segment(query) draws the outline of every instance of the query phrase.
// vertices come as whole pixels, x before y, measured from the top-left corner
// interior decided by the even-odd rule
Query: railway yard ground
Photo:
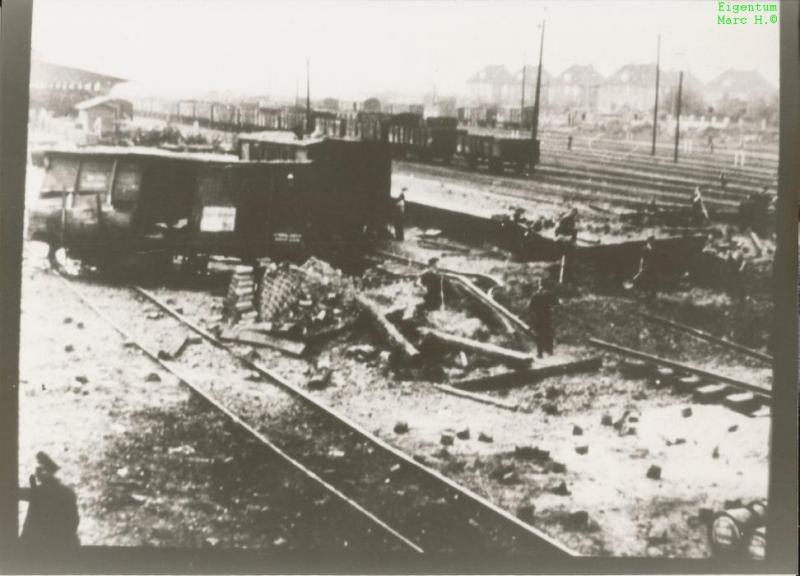
[[[404,242],[382,240],[351,275],[348,265],[313,258],[290,269],[262,262],[266,269],[215,258],[205,273],[192,275],[175,269],[129,278],[109,278],[89,269],[68,275],[50,267],[45,246],[28,241],[24,252],[20,400],[20,482],[31,472],[27,456],[44,449],[60,463],[62,478],[78,492],[83,545],[210,546],[305,551],[479,550],[615,556],[709,557],[708,519],[714,511],[767,497],[772,370],[768,354],[772,308],[769,284],[775,236],[756,236],[732,223],[739,199],[774,183],[775,162],[754,157],[748,169],[729,169],[729,188],[713,188],[722,160],[696,155],[675,166],[610,144],[601,153],[578,140],[568,154],[555,133],[545,138],[541,169],[528,177],[468,172],[463,167],[394,162],[392,194],[404,191],[412,208]],[[554,219],[570,206],[579,209],[578,259],[553,311],[557,346],[553,357],[534,359],[535,343],[519,322],[538,280],[558,278],[558,261],[538,261],[442,219],[438,206],[490,223],[519,209],[529,221]],[[624,286],[638,266],[638,249],[617,252],[615,266],[594,262],[595,247],[640,242],[649,236],[676,239],[680,272],[666,278],[653,298]],[[737,294],[702,269],[703,253],[725,254],[738,249],[748,265],[741,271],[746,295]],[[715,223],[696,231],[675,222],[674,214],[686,210],[695,182],[711,188],[706,198]],[[433,257],[450,280],[442,282],[443,308],[423,312],[419,271]],[[278,300],[271,323],[230,322],[240,311],[235,298],[256,289],[259,307]],[[682,240],[696,234],[706,237],[706,251],[680,253]],[[716,342],[679,331],[658,318],[715,335]],[[638,361],[598,345],[597,339],[641,353]],[[28,185],[35,195],[40,170],[29,167]]]

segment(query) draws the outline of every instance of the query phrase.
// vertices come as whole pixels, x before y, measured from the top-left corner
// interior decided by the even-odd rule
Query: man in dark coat
[[[552,308],[557,302],[557,298],[554,293],[544,287],[539,280],[536,291],[530,299],[528,305],[528,312],[531,326],[536,334],[537,352],[537,357],[542,359],[544,352],[552,356],[554,347],[554,333],[552,317]]]
[[[438,258],[431,258],[428,262],[427,266],[420,274],[417,281],[417,284],[425,288],[424,301],[424,307],[428,310],[433,310],[442,309],[444,302],[444,282],[438,267]]]
[[[77,532],[79,517],[75,492],[63,484],[55,475],[59,467],[45,452],[37,452],[36,457],[37,463],[35,474],[30,476],[30,488],[19,488],[19,499],[29,501],[28,508],[20,539],[23,545],[44,551],[47,549],[72,547],[80,544]]]
[[[399,241],[404,241],[404,229],[405,207],[405,187],[396,200],[393,207],[393,225],[395,232],[395,239]]]
[[[649,296],[654,296],[658,286],[657,276],[658,276],[657,264],[655,260],[655,245],[654,247],[655,238],[651,235],[647,240],[641,251],[639,270],[631,282],[636,286],[643,288]]]

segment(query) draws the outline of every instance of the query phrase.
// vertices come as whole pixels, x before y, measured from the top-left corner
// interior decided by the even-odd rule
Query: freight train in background
[[[166,100],[144,99],[134,103],[136,115],[235,133],[270,131],[292,131],[297,133],[322,135],[340,139],[388,142],[393,158],[422,162],[459,163],[471,169],[485,169],[497,173],[509,170],[522,174],[533,169],[539,160],[539,141],[531,138],[530,133],[523,135],[490,133],[473,128],[461,128],[458,117],[439,117],[425,118],[421,113],[407,112],[395,114],[375,111],[339,111],[309,110],[299,106],[267,107],[254,103],[226,103],[192,100],[170,101]],[[477,122],[487,127],[497,126],[497,121]],[[531,116],[531,110],[525,109],[525,118]],[[509,126],[518,128],[520,124],[513,122]],[[462,121],[467,117],[462,112]]]

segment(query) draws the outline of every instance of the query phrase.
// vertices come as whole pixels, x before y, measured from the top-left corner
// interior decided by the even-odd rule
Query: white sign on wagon
[[[206,206],[203,209],[200,227],[201,232],[231,232],[235,230],[236,212],[236,208],[228,206]]]

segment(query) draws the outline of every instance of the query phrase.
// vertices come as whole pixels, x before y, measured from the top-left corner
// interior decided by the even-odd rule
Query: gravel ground
[[[582,554],[687,557],[709,556],[706,529],[697,516],[701,508],[721,509],[726,500],[766,498],[769,418],[751,418],[717,405],[695,405],[689,395],[652,387],[647,381],[624,378],[616,368],[616,358],[608,357],[602,370],[592,374],[565,376],[495,394],[522,406],[517,413],[443,394],[422,379],[404,379],[377,356],[365,361],[354,360],[346,352],[355,343],[383,347],[379,336],[363,330],[340,336],[314,353],[327,355],[335,369],[331,388],[311,394],[366,428],[520,517]],[[598,352],[585,344],[590,334],[729,374],[768,386],[772,374],[756,362],[721,350],[716,347],[648,324],[633,313],[646,304],[623,294],[612,296],[579,292],[564,299],[556,311],[558,354],[563,357],[587,356]],[[695,289],[687,292],[672,292],[657,300],[654,311],[696,323],[707,330],[718,330],[721,323],[740,321],[762,305],[757,302],[737,309],[724,297]],[[520,264],[478,251],[442,257],[441,266],[495,274],[517,289],[510,291],[512,308],[521,304],[513,295],[522,294],[542,268],[534,264]],[[159,296],[171,298],[199,323],[209,325],[216,321],[205,312],[218,308],[225,283],[204,291],[160,287]],[[269,349],[258,350],[263,363],[300,386],[306,373],[297,362]],[[626,409],[638,413],[637,434],[622,436],[612,427],[600,425],[605,413],[618,420]],[[515,456],[516,447],[535,446],[551,453],[544,461],[527,461]],[[442,433],[469,430],[469,438],[444,449],[440,442]],[[663,469],[661,480],[650,480],[645,474],[654,463]],[[414,247],[412,241],[403,248],[422,261],[429,252]],[[399,420],[409,422],[410,433],[399,435],[392,430]],[[387,287],[388,294],[414,292],[414,287]],[[514,472],[501,481],[497,479],[498,471]],[[692,417],[681,415],[684,407],[692,407]],[[481,433],[492,438],[491,442],[478,440]],[[588,451],[582,455],[575,450],[587,446]],[[587,514],[588,522],[582,521],[580,511]],[[573,435],[576,425],[584,433]]]
[[[40,253],[38,258],[26,258],[23,297],[20,409],[20,482],[26,485],[37,450],[45,450],[60,464],[62,480],[77,491],[81,518],[79,534],[84,545],[212,546],[306,551],[395,550],[397,544],[376,533],[372,525],[233,427],[197,397],[189,394],[175,379],[133,348],[125,347],[122,338],[64,288],[59,279],[44,270]],[[27,507],[21,504],[20,522]]]

